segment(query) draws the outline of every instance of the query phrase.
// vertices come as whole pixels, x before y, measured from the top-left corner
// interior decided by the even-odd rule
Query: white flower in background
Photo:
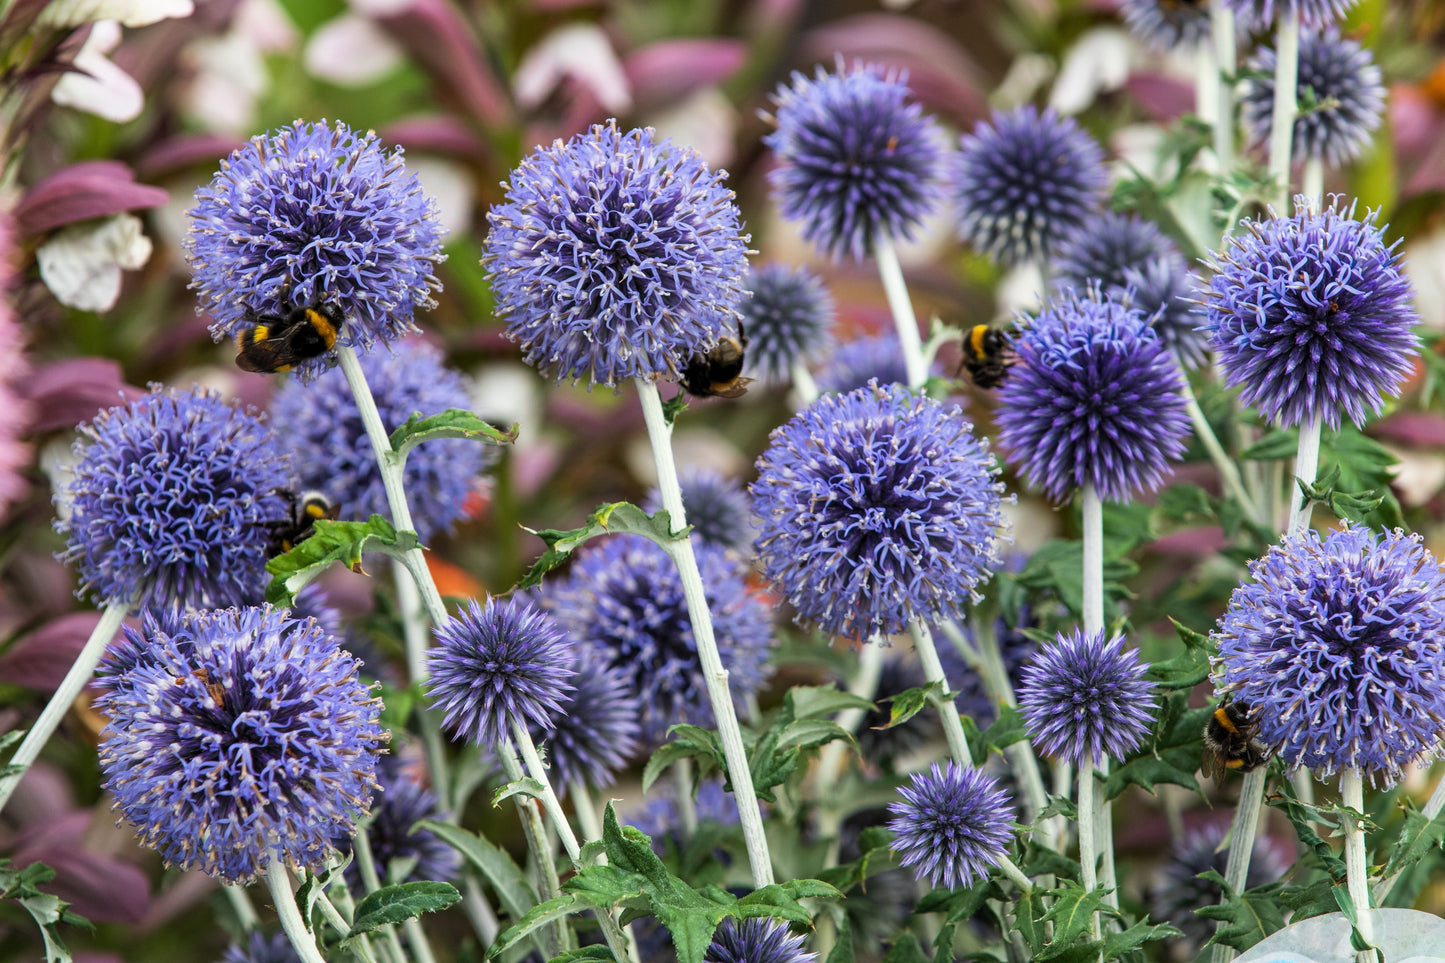
[[[65,305],[83,310],[104,311],[113,306],[119,294],[122,271],[141,268],[151,256],[152,243],[143,233],[141,219],[125,213],[70,226],[53,234],[36,252],[41,278],[56,298]]]
[[[194,7],[192,0],[52,0],[40,13],[36,21],[39,26],[57,28],[68,28],[99,21],[116,21],[124,27],[141,27],[163,19],[188,17],[192,14]]]
[[[475,201],[475,191],[472,176],[464,166],[435,156],[407,153],[407,165],[416,175],[426,194],[435,200],[440,213],[439,220],[444,236],[460,236],[470,228]]]
[[[664,111],[650,115],[646,123],[655,129],[659,136],[689,146],[698,151],[712,169],[729,166],[734,158],[736,134],[738,123],[737,112],[730,100],[715,86],[701,88]]]
[[[323,24],[311,36],[306,45],[303,58],[306,69],[312,76],[341,86],[362,87],[379,80],[395,69],[403,61],[403,52],[373,20],[348,12]]]
[[[198,39],[187,46],[183,56],[192,79],[181,93],[182,108],[187,117],[203,129],[249,136],[255,128],[256,101],[270,87],[264,53],[290,51],[296,45],[297,31],[285,11],[273,0],[242,0],[226,34]]]
[[[74,69],[65,73],[52,88],[51,98],[54,103],[91,113],[113,122],[122,123],[138,117],[143,105],[143,95],[138,84],[123,70],[105,56],[119,44],[121,37],[121,24],[113,19],[94,23],[82,47],[73,60]]]
[[[1050,95],[1050,105],[1063,116],[1077,114],[1092,104],[1099,94],[1114,91],[1123,87],[1129,75],[1131,54],[1135,48],[1128,32],[1112,27],[1100,27],[1085,32],[1066,53]]]
[[[553,31],[526,53],[518,67],[513,84],[519,105],[530,109],[542,103],[563,80],[569,78],[589,89],[605,109],[612,112],[626,111],[631,105],[632,97],[628,80],[606,34],[594,24],[570,24]]]

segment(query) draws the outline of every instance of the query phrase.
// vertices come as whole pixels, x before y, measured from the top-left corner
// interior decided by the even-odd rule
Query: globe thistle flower
[[[1132,305],[1155,331],[1168,351],[1183,367],[1191,369],[1200,368],[1206,363],[1208,338],[1201,328],[1205,320],[1204,313],[1194,296],[1199,284],[1198,277],[1188,270],[1182,257],[1176,253],[1154,255],[1136,266],[1127,267],[1123,272],[1124,289],[1132,289]]]
[[[433,704],[444,711],[443,725],[456,735],[482,747],[510,740],[513,723],[549,727],[567,695],[574,691],[577,657],[554,619],[525,600],[500,601],[489,597],[483,606],[471,599],[467,609],[434,630],[438,646],[428,655],[429,692]]]
[[[766,575],[786,596],[801,620],[816,623],[826,632],[860,638],[899,632],[914,616],[932,620],[957,613],[976,586],[987,579],[998,560],[994,552],[1002,519],[997,465],[960,410],[908,392],[904,387],[874,385],[843,395],[824,395],[771,434],[769,447],[758,460],[759,478],[751,487],[754,511],[762,520],[756,546]]]
[[[885,385],[896,384],[907,385],[909,381],[901,345],[896,331],[888,330],[875,335],[861,337],[838,346],[827,359],[816,378],[819,391],[844,394],[866,386],[872,381]],[[935,364],[932,374],[939,374],[941,369]]]
[[[1083,290],[1096,283],[1106,295],[1126,287],[1125,271],[1163,254],[1177,254],[1177,250],[1154,223],[1133,215],[1109,211],[1093,217],[1061,239],[1050,265],[1050,271],[1055,290],[1062,291],[1073,288]]]
[[[1273,23],[1278,15],[1296,14],[1302,27],[1311,28],[1325,27],[1339,21],[1349,9],[1355,5],[1356,0],[1218,0],[1234,12],[1239,22],[1250,24],[1257,29],[1262,29]]]
[[[364,520],[374,513],[389,517],[389,507],[381,474],[352,394],[341,370],[331,369],[309,386],[292,380],[274,396],[270,410],[275,423],[287,426],[279,441],[291,455],[296,488],[321,491],[339,507],[342,518]],[[434,415],[450,408],[470,409],[471,404],[465,379],[444,365],[438,350],[419,342],[404,342],[390,352],[362,356],[361,364],[384,425],[393,430],[415,414]],[[410,503],[418,538],[424,543],[449,530],[462,516],[478,475],[496,460],[496,449],[465,439],[440,439],[420,444],[409,452],[403,471],[403,488],[417,495]]]
[[[641,699],[640,736],[645,747],[655,747],[665,740],[667,728],[676,723],[712,724],[712,715],[680,579],[669,555],[659,546],[640,536],[616,536],[577,553],[567,579],[549,594],[550,609],[575,643],[624,676],[627,688]],[[698,542],[695,550],[722,664],[729,671],[730,690],[738,701],[759,690],[770,673],[768,662],[772,641],[770,609],[745,583],[744,570],[736,556],[711,543]]]
[[[1214,636],[1220,647],[1213,674],[1219,692],[1256,708],[1261,743],[1276,747],[1286,763],[1327,774],[1354,769],[1393,785],[1407,766],[1437,756],[1445,725],[1445,572],[1417,535],[1346,527],[1323,538],[1311,529],[1288,537],[1250,565],[1253,582],[1236,589]]]
[[[767,382],[778,383],[789,381],[794,364],[808,365],[819,360],[831,344],[831,331],[835,314],[834,300],[820,278],[805,268],[773,263],[753,269],[746,283],[753,295],[741,305],[743,331],[747,334],[746,362],[748,372]]]
[[[1354,40],[1342,38],[1334,27],[1322,32],[1304,31],[1299,39],[1297,91],[1303,105],[1311,96],[1317,107],[1301,113],[1293,124],[1292,161],[1297,164],[1312,159],[1324,160],[1337,167],[1353,161],[1370,145],[1373,132],[1382,124],[1386,93],[1380,68],[1374,64],[1370,53]],[[1267,47],[1258,50],[1248,65],[1254,73],[1245,82],[1240,102],[1243,119],[1256,143],[1267,143],[1272,126],[1276,62],[1276,51]]]
[[[883,660],[874,698],[876,706],[865,714],[856,731],[859,753],[865,763],[892,771],[895,762],[921,749],[940,733],[936,713],[919,713],[900,725],[888,729],[891,712],[886,700],[907,690],[924,686],[927,682],[917,661],[891,653]]]
[[[600,658],[589,650],[583,650],[579,657],[574,691],[561,701],[561,710],[552,717],[549,728],[534,724],[530,727],[533,738],[544,745],[558,795],[564,795],[571,782],[579,781],[593,787],[604,787],[612,784],[618,771],[626,766],[637,750],[638,720],[642,708],[640,699],[622,671],[603,664]]]
[[[244,943],[233,943],[225,952],[219,963],[302,963],[285,931],[279,930],[267,936],[258,930],[251,930],[246,934]]]
[[[1229,850],[1221,848],[1228,833],[1228,822],[1209,823],[1187,831],[1184,837],[1168,854],[1160,869],[1157,885],[1150,890],[1152,915],[1181,929],[1189,945],[1185,956],[1192,959],[1213,933],[1215,923],[1195,914],[1200,907],[1217,905],[1224,894],[1218,885],[1198,876],[1211,869],[1224,876]],[[1245,888],[1249,889],[1276,881],[1288,871],[1291,861],[1268,836],[1255,835]]]
[[[813,79],[797,72],[774,93],[776,129],[763,138],[780,162],[768,175],[773,194],[785,219],[800,222],[801,235],[835,260],[847,254],[859,261],[871,253],[877,235],[906,240],[941,200],[945,171],[945,139],[933,120],[923,114],[920,104],[910,102],[906,75],[890,75],[879,66],[861,64],[846,70],[840,58],[832,74],[819,65]]]
[[[1164,52],[1183,47],[1193,47],[1210,37],[1211,25],[1208,0],[1121,0],[1120,7],[1125,22],[1132,34],[1157,51]]]
[[[963,136],[954,180],[956,208],[960,237],[977,251],[1008,268],[1028,259],[1049,257],[1060,240],[1095,214],[1107,181],[1101,148],[1073,119],[1026,105],[1009,112],[995,111],[990,122],[981,122],[971,134]]]
[[[385,884],[421,881],[446,881],[458,878],[461,867],[460,853],[428,830],[414,827],[421,819],[444,819],[436,796],[393,761],[379,766],[380,794],[375,799],[370,820],[365,827],[377,877]],[[359,891],[362,885],[362,874],[354,861],[346,867],[345,874],[348,884]],[[411,862],[411,868],[404,878],[391,878],[391,866],[395,861]],[[344,854],[351,851],[351,839],[346,837],[335,840],[337,849]]]
[[[693,536],[745,555],[750,554],[755,531],[748,496],[740,483],[713,470],[697,468],[687,468],[679,470],[679,481],[687,523],[693,527]],[[654,513],[662,508],[660,490],[654,488],[649,493],[644,506],[647,513]]]
[[[1387,244],[1371,212],[1361,221],[1332,207],[1318,213],[1304,203],[1293,217],[1244,221],[1211,266],[1216,271],[1205,293],[1208,332],[1227,385],[1241,387],[1241,399],[1270,421],[1286,429],[1319,419],[1332,428],[1339,427],[1341,411],[1359,426],[1370,412],[1381,409],[1385,394],[1394,394],[1410,371],[1417,344],[1411,329],[1418,319],[1412,303],[1412,290],[1394,242]]]
[[[134,608],[221,607],[258,599],[267,578],[264,567],[271,527],[286,517],[286,507],[277,490],[287,486],[287,464],[272,433],[253,412],[238,408],[203,390],[157,389],[130,404],[109,409],[81,428],[74,450],[78,459],[69,488],[57,499],[69,505],[69,516],[56,524],[67,536],[67,549],[60,557],[76,566],[81,580],[80,592],[102,603],[128,601]]]
[[[201,310],[211,315],[213,336],[230,336],[252,324],[257,314],[285,315],[295,306],[321,304],[334,306],[346,317],[338,342],[366,350],[377,340],[390,344],[414,330],[413,312],[434,307],[431,291],[439,286],[433,270],[441,259],[442,230],[435,202],[423,192],[415,173],[406,168],[400,147],[387,154],[375,134],[325,122],[296,124],[253,139],[225,161],[211,183],[197,192],[185,248]],[[296,366],[303,379],[313,377],[334,361],[334,351]]]
[[[1012,801],[993,778],[979,770],[962,768],[950,761],[941,767],[935,762],[929,773],[913,773],[909,785],[898,789],[901,800],[888,806],[895,817],[888,825],[895,835],[894,847],[904,868],[912,868],[919,881],[927,877],[932,886],[969,886],[982,877],[1005,856],[1010,837]]]
[[[787,925],[769,918],[752,918],[737,920],[730,917],[724,919],[716,930],[703,958],[706,963],[817,963],[817,954],[804,950],[804,936],[791,933]]]
[[[388,736],[378,723],[380,703],[356,677],[356,663],[311,620],[294,620],[284,611],[262,606],[177,615],[161,621],[146,614],[134,645],[145,655],[101,694],[95,705],[109,720],[99,754],[105,788],[115,796],[115,807],[168,865],[198,869],[232,883],[256,879],[274,858],[319,872],[333,855],[333,838],[352,835],[377,786],[374,773],[378,752]]]
[[[1082,297],[1072,292],[1051,300],[1037,319],[1021,326],[1013,342],[1017,360],[998,392],[999,441],[1007,461],[1019,468],[1027,481],[1056,501],[1064,501],[1074,490],[1091,483],[1102,498],[1124,500],[1136,492],[1151,490],[1162,482],[1169,462],[1182,454],[1189,429],[1180,376],[1161,339],[1137,311],[1101,295],[1095,287]]]
[[[1123,649],[1123,635],[1106,640],[1103,630],[1087,634],[1076,628],[1071,634],[1058,636],[1054,645],[1042,649],[1022,670],[1017,702],[1034,743],[1044,754],[1063,759],[1075,766],[1100,764],[1106,756],[1120,760],[1140,744],[1152,721],[1156,704],[1152,684],[1142,678],[1148,666],[1139,662],[1137,651]]]
[[[668,141],[656,142],[650,128],[623,132],[612,123],[531,153],[512,174],[504,203],[491,207],[482,263],[490,270],[497,315],[507,321],[507,335],[521,344],[525,361],[565,381],[582,379],[611,386],[635,376],[676,380],[693,354],[707,350],[736,323],[746,270],[747,236],[741,233],[740,215],[721,173],[710,171],[698,153]]]

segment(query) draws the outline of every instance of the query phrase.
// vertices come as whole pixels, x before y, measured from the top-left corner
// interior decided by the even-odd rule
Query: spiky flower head
[[[512,738],[513,725],[549,727],[568,695],[574,691],[577,656],[553,618],[524,599],[499,601],[489,597],[483,605],[472,599],[465,610],[434,630],[438,645],[428,657],[429,691],[433,704],[444,711],[443,725],[459,737],[486,748]]]
[[[820,360],[832,343],[831,331],[835,314],[834,300],[820,278],[806,268],[771,263],[754,269],[746,282],[753,295],[741,305],[743,325],[748,341],[746,348],[747,372],[767,382],[782,383],[789,382],[794,365],[807,366]]]
[[[352,835],[372,800],[378,752],[389,736],[377,723],[381,704],[357,678],[356,663],[311,620],[293,620],[286,611],[264,606],[226,609],[157,619],[145,614],[140,629],[125,628],[129,647],[144,654],[102,692],[95,705],[109,720],[99,754],[105,788],[115,796],[115,806],[169,865],[198,869],[232,883],[253,880],[275,859],[319,872],[334,855],[333,838]]]
[[[284,930],[277,930],[268,936],[256,928],[246,934],[244,943],[233,943],[225,952],[220,963],[302,963]]]
[[[962,768],[950,761],[942,766],[935,762],[929,773],[913,773],[909,785],[898,789],[901,799],[888,807],[895,816],[888,825],[895,835],[893,846],[903,867],[912,868],[918,880],[928,878],[932,886],[966,886],[983,877],[1004,858],[1009,843],[1012,801],[992,777],[979,770]]]
[[[1288,537],[1251,565],[1252,582],[1236,589],[1213,637],[1220,645],[1214,672],[1218,692],[1256,707],[1260,742],[1276,748],[1286,763],[1326,773],[1356,769],[1390,785],[1399,780],[1405,767],[1438,755],[1445,730],[1445,572],[1417,535],[1347,526],[1322,538],[1311,529]]]
[[[1124,288],[1132,291],[1131,307],[1137,309],[1181,366],[1190,369],[1202,367],[1206,363],[1208,338],[1201,328],[1206,317],[1195,296],[1199,285],[1198,277],[1188,269],[1182,256],[1174,252],[1154,256],[1124,270]]]
[[[1163,481],[1169,462],[1182,454],[1189,429],[1180,375],[1160,338],[1138,311],[1092,289],[1082,296],[1072,291],[1050,301],[1036,319],[1022,324],[1013,341],[1017,360],[998,392],[999,441],[1008,462],[1021,470],[1026,480],[1055,501],[1063,501],[1085,484],[1092,484],[1102,499],[1124,500],[1141,491],[1153,490]]]
[[[533,738],[544,747],[558,794],[563,796],[574,781],[593,787],[604,787],[612,784],[617,772],[624,769],[637,751],[641,698],[629,685],[630,680],[624,672],[605,663],[591,649],[581,649],[579,658],[574,691],[562,700],[560,711],[552,717],[550,727],[531,726]]]
[[[296,491],[321,490],[338,507],[342,519],[365,520],[373,513],[390,516],[382,476],[358,409],[341,369],[326,371],[309,386],[291,380],[273,397],[271,412],[274,422],[286,426],[279,443],[291,454]],[[445,364],[435,347],[409,340],[386,352],[377,352],[361,357],[361,365],[384,425],[392,431],[414,415],[432,416],[451,408],[471,409],[466,380]],[[408,492],[424,494],[410,502],[417,535],[423,543],[448,530],[463,516],[468,494],[473,491],[478,475],[496,460],[495,448],[456,438],[426,441],[409,451],[403,470],[403,485]]]
[[[1212,869],[1222,877],[1226,872],[1228,849],[1222,847],[1228,834],[1229,822],[1213,822],[1187,831],[1182,839],[1169,851],[1160,871],[1158,885],[1150,890],[1152,915],[1171,924],[1183,932],[1193,954],[1207,942],[1217,924],[1195,913],[1199,908],[1218,904],[1223,896],[1221,886],[1199,876]],[[1255,835],[1245,889],[1269,884],[1281,878],[1289,868],[1291,860],[1272,839],[1262,834]]]
[[[1297,15],[1302,27],[1315,28],[1324,27],[1338,22],[1358,0],[1218,0],[1234,12],[1238,20],[1258,28],[1263,28],[1275,22],[1277,16]]]
[[[591,650],[599,662],[623,673],[629,690],[641,697],[640,734],[644,746],[655,747],[665,740],[667,728],[676,723],[711,725],[713,720],[680,577],[670,557],[659,545],[640,536],[618,535],[577,553],[567,579],[545,596],[551,611],[579,647]],[[770,674],[768,660],[772,644],[770,608],[745,582],[745,570],[737,556],[711,543],[697,542],[695,550],[722,664],[728,670],[730,688],[736,701],[758,691]]]
[[[1355,160],[1371,143],[1373,132],[1382,124],[1386,93],[1381,70],[1374,62],[1369,51],[1352,39],[1342,38],[1334,27],[1322,32],[1304,31],[1299,38],[1297,92],[1302,108],[1293,125],[1292,161],[1299,164],[1311,159],[1327,161],[1336,168]],[[1257,144],[1268,142],[1272,125],[1277,55],[1272,48],[1261,47],[1250,61],[1251,74],[1245,83],[1241,98],[1242,118]]]
[[[1140,663],[1136,650],[1125,650],[1123,635],[1107,639],[1102,630],[1088,634],[1077,628],[1067,635],[1061,634],[1023,667],[1017,699],[1033,742],[1044,753],[1078,766],[1088,763],[1098,766],[1106,756],[1120,760],[1142,743],[1156,708],[1153,684],[1143,678],[1147,665]]]
[[[679,469],[679,481],[687,523],[693,528],[692,536],[744,554],[750,555],[755,531],[749,498],[741,483],[715,470],[695,467]],[[663,507],[659,489],[651,489],[644,504],[647,513],[654,513]]]
[[[1061,117],[1050,108],[1040,113],[1033,105],[1025,105],[1009,112],[995,111],[990,121],[979,123],[973,133],[963,136],[956,164],[954,195],[960,237],[977,251],[1008,268],[1025,260],[1050,256],[1058,243],[1097,211],[1107,181],[1101,148],[1072,118]]]
[[[896,330],[889,329],[874,335],[859,337],[838,346],[825,361],[816,378],[819,391],[843,394],[865,387],[874,380],[883,385],[898,384],[907,385],[909,380],[902,348]],[[935,364],[935,370],[929,373],[938,374],[939,370]]]
[[[224,402],[216,394],[199,389],[187,391],[157,387],[148,395],[128,404],[110,408],[79,429],[73,480],[58,500],[69,505],[69,515],[56,524],[68,537],[63,559],[77,566],[83,593],[102,603],[129,601],[134,608],[220,607],[259,599],[267,577],[264,568],[271,527],[287,516],[287,507],[276,491],[288,485],[287,463],[271,430],[252,412]]]
[[[728,917],[718,926],[703,956],[704,963],[817,963],[817,954],[804,950],[804,936],[791,933],[787,925],[769,918],[751,918],[740,920]]]
[[[460,853],[430,830],[415,826],[420,821],[445,819],[436,796],[393,760],[379,766],[380,791],[373,801],[373,811],[365,829],[376,874],[384,885],[423,881],[446,881],[458,878],[461,866]],[[347,883],[360,889],[363,879],[359,866],[354,861],[346,867]],[[352,851],[350,837],[336,840],[337,849],[344,854]],[[400,870],[405,870],[404,875],[395,876]]]
[[[774,93],[776,129],[763,139],[779,161],[768,177],[784,218],[799,222],[803,237],[836,260],[846,254],[859,261],[870,254],[879,235],[894,239],[910,239],[919,223],[941,202],[946,171],[946,141],[937,125],[910,97],[906,74],[895,75],[874,64],[857,64],[849,70],[839,58],[832,73],[820,65],[812,79],[798,71]]]
[[[1085,289],[1096,283],[1106,295],[1126,287],[1125,270],[1160,254],[1177,252],[1175,247],[1155,224],[1136,215],[1107,211],[1088,220],[1062,238],[1050,263],[1051,280],[1056,290]]]
[[[491,208],[482,262],[490,272],[497,315],[507,321],[507,336],[520,343],[526,361],[562,381],[582,379],[611,386],[635,376],[676,380],[693,354],[706,350],[736,324],[738,303],[743,296],[748,236],[741,234],[740,214],[723,182],[726,173],[711,171],[695,150],[655,139],[652,129],[621,130],[611,122],[528,155],[512,174],[504,202]]]
[[[1210,36],[1211,26],[1209,7],[1210,0],[1120,0],[1121,13],[1130,31],[1149,46],[1160,52],[1193,47]]]
[[[824,395],[771,434],[769,447],[758,460],[759,477],[751,487],[754,513],[762,519],[756,546],[766,575],[796,608],[798,620],[817,623],[825,632],[866,639],[876,633],[898,633],[914,616],[930,620],[959,614],[975,587],[987,579],[998,562],[995,550],[1002,518],[995,460],[958,408],[911,394],[906,388],[874,384],[845,395]]]
[[[1332,205],[1319,212],[1302,196],[1293,217],[1245,220],[1210,266],[1216,271],[1205,294],[1208,331],[1227,385],[1241,387],[1241,399],[1280,427],[1293,427],[1318,419],[1335,429],[1343,413],[1358,426],[1400,388],[1410,369],[1418,344],[1411,329],[1418,319],[1412,303],[1413,292],[1395,242],[1387,243],[1372,211],[1360,220]]]
[[[440,287],[433,270],[441,260],[442,230],[435,202],[423,192],[415,173],[406,168],[400,147],[388,153],[375,134],[324,121],[295,124],[255,138],[229,156],[211,182],[197,192],[185,248],[201,310],[211,315],[213,337],[230,336],[254,323],[256,314],[286,315],[294,306],[325,304],[337,307],[346,318],[338,342],[368,350],[376,340],[392,344],[414,329],[413,312],[433,308],[432,290]],[[296,366],[302,377],[310,379],[334,362],[334,352]]]

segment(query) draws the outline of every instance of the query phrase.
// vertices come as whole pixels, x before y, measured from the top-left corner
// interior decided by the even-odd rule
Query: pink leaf
[[[45,692],[53,692],[69,670],[100,618],[98,611],[66,615],[49,622],[8,648],[0,658],[0,676],[12,683]]]
[[[625,59],[623,67],[638,101],[678,100],[700,88],[716,84],[729,77],[743,66],[747,56],[745,47],[741,42],[729,39],[679,39],[658,42],[637,50]]]
[[[159,207],[166,203],[169,197],[164,190],[135,182],[131,168],[117,161],[88,161],[72,165],[42,180],[27,191],[14,211],[14,218],[20,236],[32,236],[67,224],[136,209]]]
[[[82,357],[62,360],[37,367],[16,384],[17,394],[31,402],[34,415],[33,431],[40,432],[72,427],[93,418],[98,411],[125,403],[142,396],[144,392],[125,383],[118,363],[109,359]]]

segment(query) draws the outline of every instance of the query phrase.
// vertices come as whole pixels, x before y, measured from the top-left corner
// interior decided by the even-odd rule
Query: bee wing
[[[292,354],[284,338],[272,338],[246,343],[237,355],[235,361],[238,367],[244,371],[258,373],[271,373],[290,365],[293,359]]]
[[[1205,747],[1201,761],[1201,772],[1208,778],[1217,782],[1226,774],[1226,768],[1220,754]]]

